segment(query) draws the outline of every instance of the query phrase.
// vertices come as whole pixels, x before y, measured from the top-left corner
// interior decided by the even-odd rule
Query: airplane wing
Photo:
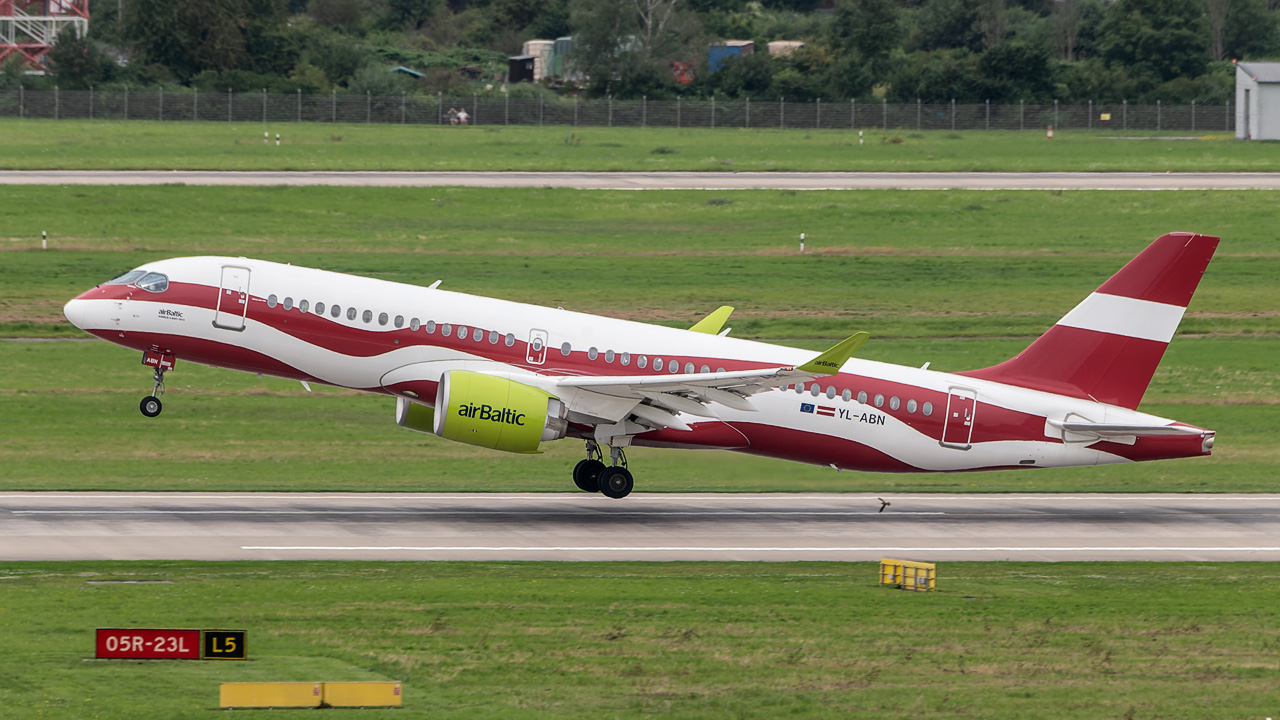
[[[619,399],[631,399],[635,403],[607,403],[609,409],[624,407],[621,417],[602,417],[615,422],[634,416],[644,424],[687,430],[688,425],[674,416],[679,412],[704,417],[717,417],[709,403],[716,403],[742,411],[757,410],[748,398],[752,394],[837,373],[844,364],[869,337],[869,333],[859,332],[801,365],[773,367],[748,370],[689,374],[628,376],[563,376],[553,380],[557,388],[578,390]],[[620,411],[615,409],[607,415],[617,415]]]

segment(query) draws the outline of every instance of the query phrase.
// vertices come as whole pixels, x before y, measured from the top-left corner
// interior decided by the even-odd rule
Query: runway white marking
[[[455,510],[445,509],[430,509],[394,511],[294,510],[21,510],[9,511],[14,515],[268,515],[411,516],[420,516],[426,514],[504,515],[525,512],[516,510],[489,510],[464,508]],[[694,511],[664,510],[660,511],[620,508],[609,511],[609,515],[658,514],[665,516],[858,516],[882,514],[877,511],[772,511],[767,510],[751,511]],[[896,516],[917,515],[945,515],[945,512],[908,511],[889,513]]]
[[[254,494],[224,494],[202,495],[182,493],[110,494],[48,494],[32,493],[0,495],[0,499],[24,499],[118,500],[127,499],[174,500],[296,500],[348,502],[353,498],[383,500],[428,502],[444,500],[528,500],[535,496],[548,500],[588,500],[597,499],[582,493],[532,493],[516,495],[493,495],[481,493],[466,495],[383,495],[371,493],[346,493],[262,495]],[[1148,502],[1153,500],[1202,501],[1263,501],[1280,499],[1277,495],[1161,494],[1110,495],[1056,495],[1048,494],[1023,496],[992,494],[992,501],[1026,501],[1051,502],[1067,500],[1109,502],[1129,501]],[[863,493],[818,495],[768,494],[680,494],[648,495],[644,493],[636,493],[621,502],[642,502],[647,503],[705,501],[743,502],[748,501],[828,501],[844,499],[854,500],[878,497],[893,500],[898,496],[886,494],[878,496]],[[981,494],[955,495],[916,494],[913,498],[923,501],[947,500],[980,501],[987,497]]]
[[[894,547],[876,546],[854,547],[710,547],[688,546],[602,546],[598,547],[576,546],[240,546],[243,551],[323,551],[327,552],[412,551],[435,552],[446,551],[544,552],[549,551],[578,552],[749,552],[762,553],[785,552],[1061,552],[1280,552],[1280,547],[1182,547],[1160,546],[1094,547],[1024,547],[1004,546],[982,547]]]

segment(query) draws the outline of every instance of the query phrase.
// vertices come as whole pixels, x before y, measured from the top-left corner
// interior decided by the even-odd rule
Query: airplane
[[[356,389],[396,398],[395,421],[401,427],[481,447],[516,453],[538,453],[542,443],[568,437],[585,441],[586,457],[573,467],[573,482],[582,490],[621,499],[635,487],[625,450],[633,446],[722,449],[856,471],[941,472],[1083,466],[1210,455],[1215,432],[1136,410],[1218,244],[1217,237],[1179,232],[1162,235],[1015,357],[992,367],[951,373],[852,358],[869,335],[859,332],[820,353],[731,337],[724,327],[733,307],[722,307],[689,329],[672,328],[443,290],[437,280],[429,288],[240,257],[183,257],[147,263],[67,302],[63,313],[73,325],[103,339],[142,353],[142,363],[152,368],[154,385],[139,407],[148,418],[161,414],[164,375],[180,360],[302,381]]]

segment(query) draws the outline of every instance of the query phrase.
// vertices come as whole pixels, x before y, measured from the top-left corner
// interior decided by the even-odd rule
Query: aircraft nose
[[[84,321],[86,301],[78,298],[67,302],[64,306],[64,315],[70,323],[79,328],[84,330]]]

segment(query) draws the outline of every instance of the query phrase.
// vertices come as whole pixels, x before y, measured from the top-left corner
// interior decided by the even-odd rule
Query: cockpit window
[[[145,270],[132,270],[103,284],[108,285],[126,285],[134,283],[137,280],[147,274]]]
[[[143,290],[154,293],[159,293],[164,291],[168,288],[169,280],[167,276],[162,273],[148,273],[140,279],[134,282],[135,286]]]

